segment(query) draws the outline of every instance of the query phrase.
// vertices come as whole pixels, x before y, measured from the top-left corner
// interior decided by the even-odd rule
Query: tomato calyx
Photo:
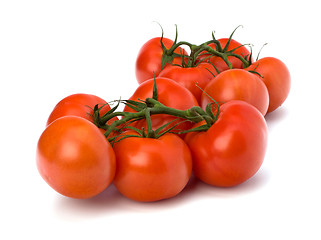
[[[122,103],[135,110],[137,112],[122,112],[110,111],[102,116],[99,113],[99,108],[95,107],[94,111],[98,113],[94,113],[95,118],[94,123],[100,128],[106,130],[105,135],[107,137],[114,131],[121,132],[125,129],[135,130],[141,137],[158,138],[164,134],[173,130],[177,126],[185,121],[189,121],[195,123],[205,121],[205,124],[199,127],[190,129],[185,131],[175,132],[178,134],[186,133],[192,131],[204,131],[210,128],[214,123],[218,117],[218,113],[214,114],[212,111],[212,106],[214,103],[209,104],[205,112],[200,106],[195,106],[187,110],[181,110],[168,107],[153,98],[147,98],[143,101],[121,100],[116,104]],[[150,117],[157,114],[165,114],[177,117],[178,118],[160,127],[156,130],[153,131]],[[142,119],[146,119],[147,129],[138,129],[128,125]],[[114,122],[108,126],[107,121],[116,116],[119,116],[123,118]],[[163,131],[166,127],[175,122],[177,122],[167,130]],[[112,142],[115,138],[114,137],[107,139]]]
[[[251,51],[251,55],[249,61],[249,65],[247,67],[251,66],[251,65],[255,66],[254,65],[259,59],[259,57],[263,48],[268,44],[266,42],[261,48],[258,53],[256,59],[254,63],[252,61],[252,48]],[[257,71],[255,70],[258,68],[259,64],[257,63],[254,68],[253,70],[246,70],[249,72],[257,75],[261,78],[264,78],[264,76],[263,76]]]
[[[160,40],[161,48],[162,46],[163,52],[161,62],[161,70],[163,70],[167,63],[172,64],[173,60],[173,59],[177,57],[182,58],[182,62],[184,62],[185,56],[185,55],[181,50],[181,54],[176,53],[174,52],[179,45],[177,45],[177,40],[178,36],[177,25],[175,25],[176,27],[176,32],[175,39],[171,48],[167,49],[163,43],[164,33],[162,26],[160,25],[162,32]]]
[[[163,57],[164,63],[162,63],[162,70],[167,62],[171,63],[171,61],[166,61],[168,57],[173,55],[175,50],[185,44],[190,50],[190,54],[187,56],[183,54],[177,56],[182,57],[182,63],[181,67],[194,67],[203,62],[208,60],[213,57],[218,57],[222,58],[229,68],[232,69],[233,67],[232,63],[228,59],[228,57],[234,57],[240,60],[243,64],[243,69],[251,65],[252,51],[250,55],[245,56],[241,55],[235,53],[236,50],[244,46],[250,44],[244,44],[230,50],[228,50],[230,43],[235,32],[241,25],[234,29],[234,30],[231,34],[226,44],[223,48],[219,40],[215,39],[214,32],[212,32],[212,39],[203,43],[199,45],[192,44],[188,42],[184,41],[177,42],[177,26],[176,29],[176,37],[174,43],[170,49],[164,49]],[[215,49],[208,45],[214,44]],[[200,59],[199,56],[203,56],[205,58]],[[187,64],[185,59],[188,59]]]
[[[253,70],[246,70],[249,72],[253,74],[255,74],[259,76],[260,78],[264,78],[264,76],[263,76],[258,72],[255,70],[258,68],[259,64],[257,64],[254,68]]]
[[[185,110],[181,110],[165,106],[157,100],[157,87],[156,78],[154,78],[154,83],[153,96],[144,100],[135,101],[133,100],[117,100],[117,105],[101,117],[100,113],[101,107],[96,106],[94,107],[93,120],[94,124],[98,127],[105,130],[105,135],[111,143],[119,136],[109,137],[112,132],[116,132],[121,133],[125,130],[130,129],[135,131],[139,134],[134,136],[153,138],[158,138],[168,132],[172,132],[175,127],[184,122],[189,121],[194,123],[198,123],[204,121],[203,125],[183,131],[175,132],[177,134],[181,134],[196,131],[206,131],[213,125],[218,118],[219,110],[218,112],[219,105],[215,101],[208,104],[205,110],[204,110],[199,106],[190,107],[192,108]],[[151,120],[151,115],[165,114],[177,117],[177,118],[170,122],[165,124],[157,129],[153,131]],[[130,124],[141,119],[145,119],[147,124],[147,129],[140,129],[130,126]],[[124,104],[136,112],[116,111],[120,103]],[[114,117],[121,117],[121,119],[108,124],[107,122]],[[125,136],[127,139],[128,135]]]

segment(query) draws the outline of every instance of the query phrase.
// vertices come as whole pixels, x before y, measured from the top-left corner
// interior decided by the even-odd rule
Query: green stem
[[[150,112],[150,108],[146,108],[144,112],[145,112],[145,116],[147,125],[147,133],[146,137],[151,138],[156,138],[155,130],[154,132],[152,128],[151,116]]]
[[[220,52],[215,50],[209,46],[203,46],[203,49],[201,50],[204,50],[214,55],[222,58],[230,69],[232,68],[232,64],[228,60],[227,58],[231,53]]]
[[[204,46],[202,50],[203,52],[204,50],[214,55],[222,58],[231,70],[232,66],[232,64],[230,62],[227,58],[227,57],[232,56],[237,58],[243,63],[244,67],[245,68],[249,66],[251,64],[246,59],[239,55],[232,52],[220,52],[215,50],[209,46]]]
[[[128,116],[127,112],[113,112],[113,113],[105,115],[100,118],[99,122],[96,122],[96,124],[100,127],[106,125],[107,122],[111,119],[115,117],[120,117],[118,116],[125,117],[126,117],[127,114]]]
[[[191,44],[185,41],[180,41],[180,42],[173,44],[170,49],[167,49],[166,52],[167,55],[172,55],[176,49],[177,48],[183,45],[186,45],[190,47],[190,48],[194,45],[192,44]]]
[[[195,63],[197,57],[201,52],[206,51],[214,55],[222,58],[225,62],[229,68],[232,68],[232,64],[230,62],[227,58],[228,56],[232,56],[237,58],[242,62],[244,67],[248,67],[250,64],[243,56],[236,54],[232,52],[227,52],[226,49],[222,49],[219,41],[215,39],[206,42],[200,45],[194,45],[185,41],[182,41],[172,45],[171,49],[166,50],[165,54],[170,56],[175,53],[174,52],[176,48],[182,45],[187,45],[190,49],[191,51],[187,67],[194,67]],[[217,50],[215,50],[209,46],[207,46],[211,43],[214,43],[217,48]]]
[[[107,138],[110,134],[110,133],[117,129],[117,127],[121,125],[125,125],[126,123],[136,121],[142,119],[146,119],[147,123],[147,136],[152,137],[156,134],[152,130],[151,120],[150,116],[160,114],[165,114],[177,117],[196,123],[205,120],[209,127],[216,121],[199,106],[195,106],[189,109],[185,110],[181,110],[168,107],[162,104],[155,99],[151,98],[145,99],[146,107],[138,112],[117,112],[111,113],[105,116],[102,116],[96,124],[97,126],[106,130],[105,135]],[[111,125],[106,125],[107,121],[114,117],[119,117],[119,116],[123,117],[119,120],[114,121]]]
[[[239,55],[234,53],[228,53],[229,56],[232,56],[238,58],[243,64],[244,68],[248,67],[249,65],[250,67],[250,62],[246,60],[246,59]]]
[[[107,137],[119,126],[125,124],[133,119],[134,119],[138,120],[143,118],[145,115],[146,114],[143,111],[134,113],[128,112],[116,112],[109,115],[113,115],[113,117],[114,117],[118,116],[122,116],[124,117],[119,120],[114,121],[111,125],[106,125],[107,121],[112,118],[112,117],[106,116],[103,117],[105,118],[101,118],[100,125],[98,125],[98,127],[106,129],[105,136]],[[108,120],[105,122],[106,118]]]
[[[204,120],[203,116],[198,113],[201,111],[203,111],[200,107],[196,106],[186,110],[181,110],[168,107],[155,100],[151,98],[147,98],[145,102],[151,106],[150,113],[151,115],[162,114],[167,114],[173,116],[174,116],[188,120],[194,122],[199,122],[203,120]],[[195,110],[198,109],[200,110]]]

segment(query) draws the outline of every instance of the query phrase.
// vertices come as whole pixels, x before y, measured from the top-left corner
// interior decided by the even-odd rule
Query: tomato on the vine
[[[187,134],[185,140],[191,151],[193,159],[193,169],[195,176],[204,182],[215,186],[226,187],[235,186],[244,182],[253,176],[259,169],[263,162],[266,150],[267,142],[267,128],[265,120],[261,113],[251,105],[243,101],[234,100],[224,104],[220,107],[218,119],[207,131],[201,132],[192,132]]]
[[[93,115],[93,110],[94,106],[98,104],[101,108],[100,114],[105,114],[111,109],[107,102],[101,98],[97,96],[91,94],[77,93],[78,94],[73,94],[66,97],[59,102],[54,108],[49,117],[47,121],[47,126],[54,121],[59,118],[65,116],[78,116],[93,122],[92,113]],[[111,123],[116,120],[118,118],[113,118],[107,123]]]
[[[115,155],[111,145],[101,133],[97,127],[89,121],[83,118],[75,116],[66,116],[58,119],[48,126],[40,136],[37,147],[37,166],[40,174],[45,181],[55,190],[62,195],[74,198],[90,198],[98,194],[108,187],[114,178],[116,165],[115,160]]]
[[[170,79],[162,77],[156,77],[157,91],[157,100],[165,106],[181,110],[186,110],[194,106],[198,106],[198,102],[193,95],[189,90],[180,85],[176,82]],[[177,117],[165,114],[151,115],[152,126],[154,130],[170,122],[172,122],[169,126],[163,130],[166,130],[172,127],[180,121],[184,121],[175,127],[172,131],[178,131],[190,129],[194,124],[183,119],[179,119]],[[153,95],[154,79],[149,79],[138,86],[138,87],[129,100],[143,100],[147,98],[152,98]],[[146,130],[146,119],[142,119],[134,122],[131,125],[141,129],[143,126]],[[123,111],[126,112],[136,112],[126,105]],[[173,120],[178,119],[176,121]]]
[[[222,104],[231,100],[242,100],[254,106],[264,115],[266,114],[268,108],[269,102],[269,97],[267,88],[257,75],[251,73],[243,69],[230,69],[221,73],[214,78],[206,87],[202,95],[201,101],[201,105],[204,109],[207,104],[213,101],[213,99],[220,104]]]
[[[173,197],[180,193],[188,183],[192,170],[192,160],[190,151],[183,139],[172,133],[167,133],[158,138],[152,138],[132,137],[126,138],[114,144],[114,149],[117,161],[116,173],[114,181],[114,184],[121,194],[133,200],[147,202],[156,201]],[[133,131],[129,131],[122,134],[125,135],[134,135],[138,133]]]
[[[151,39],[144,44],[141,48],[138,54],[136,61],[136,66],[135,70],[137,82],[141,83],[153,77],[158,75],[162,68],[162,61],[164,50],[161,44],[161,39],[166,49],[170,49],[174,42],[170,39],[166,38],[157,37]],[[175,49],[174,53],[183,55],[187,55],[186,51],[183,48],[179,47]],[[181,64],[183,57],[173,57],[171,64]]]
[[[129,100],[119,100],[112,109],[106,101],[99,97],[91,94],[75,94],[67,96],[56,105],[48,118],[46,128],[38,140],[36,156],[36,162],[39,173],[46,183],[60,194],[71,198],[86,199],[96,196],[113,183],[120,193],[130,199],[143,202],[151,202],[171,198],[179,194],[186,187],[193,171],[197,178],[208,184],[219,187],[231,187],[244,183],[258,172],[264,160],[268,139],[268,131],[264,116],[278,108],[286,99],[290,90],[291,80],[289,71],[283,62],[273,57],[262,58],[253,63],[252,52],[244,45],[232,39],[235,29],[229,38],[216,39],[212,33],[212,39],[197,46],[186,41],[177,42],[177,33],[174,41],[163,36],[152,38],[143,45],[137,55],[135,69],[136,79],[139,85]],[[120,103],[126,104],[123,111],[116,111]],[[184,50],[184,46],[189,48],[189,54]]]
[[[289,94],[291,86],[291,78],[290,73],[286,65],[280,60],[276,58],[272,57],[266,57],[261,59],[260,59],[249,66],[246,70],[254,71],[258,73],[262,76],[261,79],[267,87],[269,95],[269,106],[267,112],[271,112],[278,108],[285,101]]]
[[[160,72],[159,77],[164,77],[172,79],[189,90],[194,95],[198,102],[200,102],[202,93],[202,89],[204,89],[207,84],[214,78],[215,69],[211,64],[203,62],[205,63],[200,63],[193,67],[186,67],[170,65],[166,67]]]

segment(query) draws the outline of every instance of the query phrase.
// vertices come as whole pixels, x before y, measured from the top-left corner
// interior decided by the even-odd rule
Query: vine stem
[[[168,107],[164,105],[155,99],[151,98],[146,98],[145,103],[145,107],[139,111],[135,112],[116,112],[110,113],[99,118],[95,120],[95,124],[100,128],[106,129],[105,136],[107,137],[114,131],[116,130],[118,126],[124,125],[129,122],[132,122],[143,119],[146,119],[147,123],[147,137],[153,137],[154,135],[152,128],[150,116],[160,114],[165,114],[173,116],[196,123],[205,120],[206,124],[209,128],[216,120],[211,115],[207,113],[199,106],[195,106],[189,109],[185,110],[181,110],[173,108]],[[107,121],[115,117],[122,117],[121,119],[114,121],[111,125],[106,125]]]
[[[242,56],[234,53],[231,51],[227,51],[227,52],[215,50],[211,47],[207,45],[211,43],[217,44],[218,40],[211,40],[199,45],[194,45],[190,43],[183,41],[177,43],[173,45],[170,49],[166,50],[165,54],[168,55],[172,55],[176,49],[177,48],[183,45],[187,45],[190,48],[191,52],[189,58],[188,67],[194,67],[195,65],[195,61],[197,57],[201,52],[205,51],[211,54],[219,57],[222,58],[227,65],[230,69],[233,67],[231,63],[228,59],[229,55],[239,59],[243,64],[246,67],[250,65],[248,61]]]
[[[147,125],[147,136],[145,137],[151,138],[155,138],[156,136],[155,131],[153,131],[152,127],[151,116],[150,112],[150,108],[146,108],[144,111]]]
[[[239,25],[232,33],[229,38],[227,43],[223,49],[220,43],[215,37],[212,31],[212,40],[207,41],[199,45],[192,44],[186,41],[177,42],[177,38],[178,34],[176,25],[176,35],[175,40],[173,44],[169,49],[163,48],[163,58],[171,57],[171,60],[175,55],[174,51],[180,46],[185,45],[189,47],[191,52],[189,56],[187,56],[176,54],[176,57],[180,56],[183,58],[188,57],[188,62],[186,67],[194,67],[198,64],[196,60],[197,60],[198,55],[205,51],[215,56],[222,58],[229,68],[233,68],[232,64],[228,59],[229,55],[239,59],[243,64],[244,68],[248,67],[251,63],[249,59],[249,61],[242,56],[234,53],[234,49],[230,51],[227,51],[228,47],[233,36],[237,29],[243,25]],[[216,49],[211,48],[208,44],[214,43]],[[162,69],[166,65],[162,64]],[[162,38],[163,36],[163,28],[162,30]],[[184,64],[181,65],[184,67]],[[184,63],[184,59],[182,62]]]

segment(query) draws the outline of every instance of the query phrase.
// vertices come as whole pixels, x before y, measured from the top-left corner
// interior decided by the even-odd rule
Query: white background
[[[319,30],[320,16],[316,1],[233,1],[104,1],[58,0],[54,1],[34,0],[27,1],[5,0],[0,2],[0,36],[1,124],[0,213],[1,221],[0,239],[97,239],[294,239],[321,239],[320,220],[321,213],[320,134],[320,38]],[[179,39],[199,44],[211,38],[211,32],[215,30],[216,38],[227,37],[239,25],[244,25],[234,35],[238,42],[254,44],[255,55],[264,43],[268,43],[260,57],[270,56],[277,57],[286,63],[292,75],[292,89],[289,97],[282,107],[266,117],[269,130],[269,144],[264,164],[256,176],[238,187],[225,189],[212,187],[193,180],[179,196],[169,200],[153,203],[137,203],[122,197],[113,186],[95,198],[88,200],[75,200],[64,197],[55,192],[42,180],[36,168],[35,159],[36,144],[50,112],[58,101],[70,94],[81,92],[95,94],[108,101],[131,96],[137,85],[134,72],[136,55],[145,41],[162,34],[155,20],[163,26],[166,37],[174,39],[176,23],[178,25]]]

